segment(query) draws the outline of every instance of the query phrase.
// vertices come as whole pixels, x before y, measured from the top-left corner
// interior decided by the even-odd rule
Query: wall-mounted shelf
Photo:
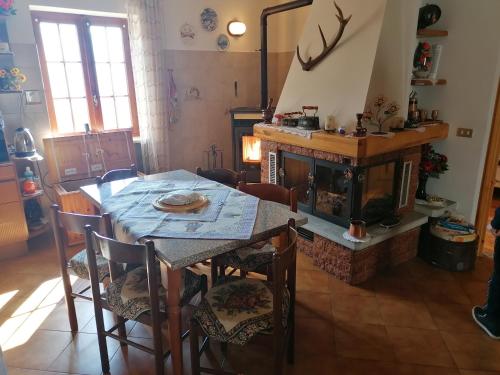
[[[421,29],[417,30],[417,36],[418,38],[437,37],[444,37],[448,36],[448,32],[447,30],[429,29]]]
[[[0,94],[20,94],[23,92],[20,90],[0,90]]]
[[[436,86],[445,85],[447,84],[447,80],[445,79],[438,79],[434,80],[430,79],[412,79],[411,81],[411,85],[414,86]]]

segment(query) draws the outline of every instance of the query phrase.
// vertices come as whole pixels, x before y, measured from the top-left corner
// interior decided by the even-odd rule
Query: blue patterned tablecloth
[[[133,182],[120,192],[102,202],[102,212],[110,212],[114,225],[115,236],[118,240],[130,242],[148,236],[166,238],[218,239],[249,239],[252,233],[257,213],[259,199],[214,182],[205,180],[189,181],[150,181],[138,180]],[[170,213],[157,210],[153,206],[153,202],[161,196],[171,191],[181,189],[191,189],[207,196],[209,201],[207,206],[194,212],[184,213]]]

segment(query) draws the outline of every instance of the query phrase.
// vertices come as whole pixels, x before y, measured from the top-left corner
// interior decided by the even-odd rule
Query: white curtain
[[[131,52],[132,61],[136,92],[143,161],[146,173],[154,173],[169,170],[169,146],[168,127],[169,123],[168,112],[168,79],[163,42],[162,38],[166,32],[164,21],[165,17],[164,10],[164,0],[127,0],[127,7]]]

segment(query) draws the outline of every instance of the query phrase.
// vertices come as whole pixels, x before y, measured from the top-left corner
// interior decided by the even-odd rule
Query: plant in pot
[[[13,6],[14,0],[0,0],[0,16],[5,16],[16,15],[16,10]]]
[[[431,144],[427,144],[422,147],[422,154],[421,161],[419,167],[419,182],[416,194],[416,199],[427,200],[426,186],[428,177],[439,178],[441,174],[448,170],[448,159],[444,154],[436,153]]]
[[[9,70],[7,69],[0,69],[0,91],[17,91],[21,90],[21,84],[26,82],[27,78],[25,74],[23,74],[19,68],[15,67]]]
[[[390,119],[397,115],[400,109],[400,105],[394,101],[389,101],[384,95],[378,95],[373,101],[371,107],[363,113],[363,119],[369,124],[375,125],[378,127],[378,131],[373,132],[370,134],[379,135],[384,135],[388,133],[382,130],[384,125]]]

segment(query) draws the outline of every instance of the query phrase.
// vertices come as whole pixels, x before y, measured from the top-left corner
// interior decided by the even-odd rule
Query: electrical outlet
[[[25,96],[26,104],[31,105],[37,104],[41,104],[41,98],[40,91],[38,90],[27,90],[24,92]]]
[[[456,133],[457,137],[461,137],[472,138],[473,134],[473,129],[469,128],[458,128]]]

